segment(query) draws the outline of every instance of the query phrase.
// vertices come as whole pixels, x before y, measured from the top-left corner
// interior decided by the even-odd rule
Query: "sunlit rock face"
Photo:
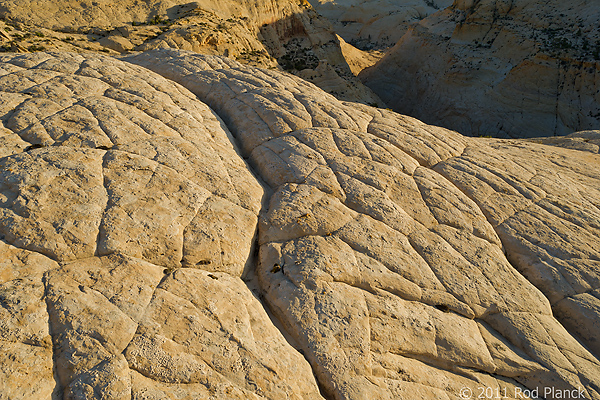
[[[187,50],[204,54],[225,56],[247,65],[284,70],[297,74],[344,100],[383,105],[382,101],[356,78],[341,49],[343,42],[338,39],[328,20],[321,16],[305,1],[288,0],[266,1],[205,0],[190,2],[175,0],[138,1],[130,0],[109,1],[105,0],[73,2],[69,0],[9,0],[0,5],[0,51],[25,52],[57,50],[84,53],[94,52],[114,55],[165,48]]]
[[[143,68],[107,57],[39,53],[32,55],[2,57],[0,84],[2,100],[2,157],[0,161],[0,274],[2,361],[1,397],[16,399],[130,399],[224,399],[320,399],[319,390],[308,363],[274,326],[261,303],[241,278],[253,267],[252,250],[264,189],[249,170],[222,119],[186,89]]]
[[[476,1],[457,1],[450,7],[423,20],[412,28],[379,64],[361,74],[361,79],[381,97],[394,110],[414,116],[426,122],[448,127],[467,135],[517,138],[564,135],[583,130],[600,129],[600,93],[598,84],[600,52],[600,34],[597,28],[600,12],[596,4],[584,0],[570,2],[525,0],[505,1],[488,0]]]
[[[475,139],[386,110],[341,101],[293,75],[244,66],[230,59],[162,49],[117,60],[106,56],[63,54],[6,55],[0,58],[1,123],[0,198],[1,393],[15,399],[423,399],[457,399],[466,389],[476,393],[482,385],[516,399],[526,389],[582,390],[586,399],[600,399],[600,349],[596,341],[600,316],[600,159],[598,153],[517,140]]]

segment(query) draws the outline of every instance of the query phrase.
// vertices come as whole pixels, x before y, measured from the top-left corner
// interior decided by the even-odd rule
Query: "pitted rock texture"
[[[455,0],[451,6],[422,20],[411,28],[379,63],[361,73],[360,79],[378,94],[387,105],[398,112],[416,117],[428,123],[444,126],[470,136],[488,136],[510,138],[525,138],[568,135],[575,131],[600,129],[600,88],[598,82],[600,70],[600,35],[598,29],[600,10],[597,3],[581,0],[565,2],[558,0]]]
[[[0,58],[0,87],[3,154],[0,162],[0,295],[2,364],[0,398],[21,399],[184,399],[321,399],[318,388],[308,363],[288,344],[253,293],[242,280],[251,265],[254,238],[264,190],[243,161],[229,131],[218,116],[183,87],[138,66],[102,56],[38,53],[31,55],[11,55]]]
[[[11,364],[6,376],[36,375],[23,385],[3,388],[12,398],[85,399],[97,398],[166,399],[457,399],[464,388],[489,387],[515,400],[523,389],[583,390],[586,399],[600,400],[600,366],[597,336],[599,321],[600,155],[530,142],[471,138],[389,111],[339,100],[295,76],[244,66],[230,59],[162,49],[118,60],[107,57],[49,54],[4,57],[0,80],[7,154],[0,159],[0,213],[2,295],[7,324],[0,326],[1,343]],[[274,319],[244,281],[253,278]],[[261,187],[252,170],[266,183]]]
[[[259,225],[260,258],[257,272],[266,300],[307,356],[328,396],[337,399],[457,398],[462,387],[476,389],[480,383],[519,398],[516,387],[574,389],[585,386],[586,398],[600,399],[600,365],[595,334],[600,324],[597,261],[600,188],[600,160],[597,155],[517,141],[477,140],[388,111],[339,101],[296,78],[187,53],[165,51],[128,58],[188,87],[222,116],[242,146],[242,150],[273,191]]]

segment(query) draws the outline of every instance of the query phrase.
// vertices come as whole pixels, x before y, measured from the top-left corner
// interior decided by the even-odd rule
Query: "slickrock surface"
[[[596,355],[600,353],[595,341],[599,320],[598,278],[600,159],[596,155],[525,143],[470,140],[448,130],[430,126],[392,112],[340,102],[300,80],[192,54],[163,52],[140,55],[130,59],[186,86],[220,114],[241,143],[243,151],[274,192],[259,225],[260,261],[257,272],[268,303],[304,350],[327,394],[339,399],[378,398],[453,398],[462,386],[476,387],[478,381],[514,393],[513,385],[573,388],[586,385],[588,398],[600,397],[600,363],[574,337],[582,339]],[[572,333],[552,317],[552,304]],[[523,276],[538,286],[547,297]]]
[[[566,1],[510,0],[455,0],[451,7],[426,18],[413,27],[377,65],[361,73],[361,79],[380,96],[387,105],[400,113],[409,114],[426,122],[454,129],[466,135],[520,138],[564,135],[583,130],[600,129],[600,88],[598,82],[600,71],[600,33],[598,29],[600,10],[597,3],[584,0]]]
[[[588,151],[594,153],[600,153],[600,131],[596,130],[592,130],[590,131],[582,131],[573,133],[565,136],[555,137],[551,137],[532,139],[531,140],[535,142],[540,143],[579,150],[584,151]]]
[[[322,15],[331,21],[336,32],[347,41],[362,49],[385,48],[393,46],[406,32],[409,26],[438,11],[451,5],[453,0],[321,0],[309,0],[312,6]]]
[[[600,154],[517,140],[473,139],[385,110],[341,101],[295,76],[241,65],[231,59],[160,49],[117,61],[108,57],[59,54],[3,56],[0,83],[3,155],[0,159],[0,268],[3,323],[0,327],[3,363],[0,392],[15,398],[105,399],[457,399],[464,388],[489,387],[515,399],[521,389],[583,390],[586,399],[600,399],[600,291]],[[263,303],[250,288],[255,276]]]
[[[170,48],[195,51],[202,54],[223,55],[249,65],[284,69],[294,73],[303,72],[303,78],[309,80],[344,100],[383,104],[382,100],[356,78],[342,53],[341,44],[327,20],[317,14],[308,2],[291,0],[263,1],[206,0],[191,2],[178,0],[138,1],[86,0],[75,2],[68,0],[7,0],[0,7],[0,50],[18,52],[53,50],[80,52],[102,52],[114,55],[151,49]]]
[[[0,161],[0,273],[2,364],[0,382],[0,398],[15,399],[183,399],[321,399],[309,365],[273,325],[264,308],[241,279],[250,264],[256,225],[264,190],[248,169],[223,122],[189,91],[145,69],[107,57],[38,53],[0,58],[0,87],[2,99],[2,157]]]

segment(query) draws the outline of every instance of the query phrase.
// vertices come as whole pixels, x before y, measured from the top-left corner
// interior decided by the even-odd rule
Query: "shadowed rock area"
[[[451,5],[453,0],[314,0],[310,0],[311,5],[322,15],[331,21],[336,32],[348,42],[361,49],[382,49],[391,47],[405,34],[410,25],[415,23],[434,13]]]
[[[0,56],[0,275],[2,370],[0,393],[10,399],[457,399],[464,388],[490,387],[514,399],[524,389],[582,390],[586,399],[600,399],[600,347],[597,341],[600,314],[600,156],[595,152],[517,140],[473,139],[390,111],[341,101],[293,75],[245,66],[230,59],[173,50],[156,50],[118,60],[107,56],[51,53]]]
[[[451,6],[424,19],[411,27],[379,63],[361,73],[360,79],[378,94],[387,105],[398,112],[411,115],[428,123],[444,126],[470,136],[489,136],[509,138],[527,138],[549,136],[563,136],[578,131],[600,129],[600,92],[598,82],[600,70],[600,36],[598,28],[600,9],[597,2],[582,0],[566,1],[552,0],[455,0]]]

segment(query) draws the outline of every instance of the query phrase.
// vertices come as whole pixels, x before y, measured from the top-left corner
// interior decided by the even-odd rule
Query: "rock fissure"
[[[52,323],[52,314],[53,308],[49,300],[48,295],[48,279],[49,271],[43,274],[42,282],[44,286],[44,292],[42,300],[44,301],[45,306],[48,317],[47,323],[48,325],[48,331],[50,335],[51,339],[51,348],[52,370],[52,375],[53,379],[58,375],[57,366],[58,356],[57,349],[58,345],[55,340],[56,334],[55,329]],[[58,396],[62,396],[65,388],[57,378],[56,382],[56,386],[53,388],[52,393]]]

